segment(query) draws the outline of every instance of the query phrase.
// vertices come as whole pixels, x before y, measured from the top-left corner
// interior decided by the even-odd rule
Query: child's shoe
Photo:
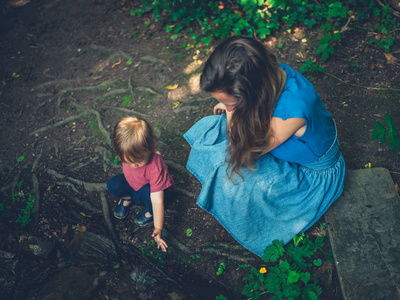
[[[153,216],[149,217],[149,218],[144,215],[148,212],[148,210],[144,210],[146,211],[143,211],[136,216],[134,220],[137,225],[142,226],[152,221],[153,221]]]
[[[128,213],[129,212],[130,206],[132,203],[132,199],[121,199],[120,201],[115,208],[114,212],[114,216],[119,219],[124,219]],[[130,202],[128,206],[124,206],[123,204],[125,200],[126,201]]]

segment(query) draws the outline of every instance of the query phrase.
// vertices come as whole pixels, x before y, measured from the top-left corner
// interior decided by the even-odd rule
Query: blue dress
[[[227,152],[228,144],[226,115],[208,116],[198,121],[184,136],[192,148],[187,163],[187,169],[201,181],[202,188],[197,200],[199,206],[214,216],[238,242],[258,256],[262,256],[266,246],[271,245],[273,240],[281,240],[286,244],[296,235],[310,228],[326,211],[329,207],[342,193],[345,174],[345,163],[340,151],[334,121],[310,82],[303,76],[288,66],[280,64],[287,74],[285,89],[278,100],[273,116],[284,119],[298,117],[306,120],[306,130],[302,137],[293,136],[277,148],[259,158],[255,166],[255,171],[245,168],[239,170],[244,179],[237,176],[231,180],[228,176]]]

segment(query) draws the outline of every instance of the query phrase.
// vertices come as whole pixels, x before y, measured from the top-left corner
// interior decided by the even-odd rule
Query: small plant
[[[31,221],[31,215],[34,211],[34,208],[35,200],[34,196],[30,193],[27,202],[26,200],[26,205],[24,209],[23,208],[22,213],[18,214],[17,220],[14,222],[19,223],[20,223],[22,227],[28,225]]]
[[[372,131],[371,139],[377,139],[379,138],[381,144],[385,143],[386,141],[386,137],[388,137],[389,142],[388,147],[391,149],[400,149],[400,136],[398,136],[398,133],[394,125],[391,115],[387,114],[385,116],[385,122],[388,128],[388,131],[387,128],[381,122],[377,121],[375,122],[375,126],[378,128]]]
[[[325,69],[318,64],[316,64],[311,60],[307,60],[304,64],[304,65],[299,68],[300,72],[308,76],[307,77],[307,78],[312,81],[314,80],[314,76],[325,72]]]
[[[186,231],[186,233],[187,237],[188,237],[192,236],[193,232],[191,228],[188,228]]]
[[[20,181],[15,184],[15,190],[12,195],[12,201],[13,203],[18,202],[20,206],[26,205],[22,210],[21,208],[21,212],[18,216],[15,222],[20,223],[22,227],[28,225],[31,221],[31,215],[34,211],[35,198],[34,198],[33,194],[29,193],[28,195],[28,199],[26,199],[26,195],[23,190],[22,187],[23,181]]]
[[[164,252],[158,249],[157,248],[157,243],[153,240],[151,240],[147,245],[146,247],[140,249],[142,253],[146,255],[147,256],[151,256],[160,262],[162,262],[164,261],[167,254],[168,253],[170,252],[170,248],[168,248],[168,252]]]
[[[311,241],[308,236],[303,235],[294,237],[293,242],[289,244],[284,248],[282,242],[274,240],[272,246],[266,247],[262,260],[267,263],[274,263],[274,266],[269,268],[262,267],[258,270],[254,268],[251,269],[250,274],[243,278],[248,282],[245,286],[242,293],[252,299],[259,299],[262,294],[273,294],[272,299],[318,299],[322,292],[317,280],[311,281],[311,276],[307,269],[313,266],[317,267],[322,264],[322,260],[312,258],[316,251],[322,247],[325,236],[316,238],[315,243]]]
[[[218,269],[216,273],[216,275],[221,275],[224,271],[226,267],[226,264],[223,262],[219,264]]]
[[[114,160],[114,164],[117,165],[118,165],[119,161],[120,161],[118,157],[119,156],[115,156]]]

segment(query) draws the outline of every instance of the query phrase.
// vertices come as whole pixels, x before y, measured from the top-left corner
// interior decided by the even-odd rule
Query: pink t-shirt
[[[149,161],[145,166],[137,168],[133,168],[123,163],[123,172],[126,179],[130,186],[136,191],[137,191],[145,185],[150,183],[150,192],[155,192],[162,191],[168,188],[173,186],[174,182],[172,176],[168,172],[168,167],[162,158],[159,154],[152,154]]]

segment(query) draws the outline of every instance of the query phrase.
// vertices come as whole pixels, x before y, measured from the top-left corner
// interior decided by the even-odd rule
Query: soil
[[[179,45],[189,43],[185,36],[173,41],[163,26],[153,24],[145,26],[152,16],[131,16],[129,10],[138,6],[136,2],[101,0],[38,0],[1,1],[0,72],[0,107],[1,241],[0,283],[7,299],[38,299],[43,286],[63,268],[69,245],[78,231],[88,231],[113,239],[121,259],[121,264],[108,269],[101,285],[90,294],[91,299],[123,298],[125,291],[120,285],[129,281],[121,275],[122,270],[131,270],[136,263],[148,267],[181,286],[187,298],[213,299],[221,293],[230,299],[242,299],[243,279],[252,267],[259,268],[265,264],[238,244],[213,217],[196,205],[196,196],[200,190],[200,183],[184,168],[190,149],[182,135],[198,120],[211,113],[215,100],[198,90],[198,77],[211,47],[202,46],[199,54],[193,48],[186,50]],[[370,163],[372,167],[384,167],[390,170],[395,184],[400,182],[399,152],[370,138],[376,120],[384,122],[385,113],[390,113],[396,125],[400,129],[400,65],[388,60],[383,51],[367,44],[368,34],[365,30],[354,30],[349,26],[331,58],[323,64],[327,72],[317,76],[313,81],[325,104],[336,120],[341,149],[349,169],[363,168]],[[109,178],[121,172],[121,163],[116,164],[110,141],[111,132],[118,120],[131,113],[143,116],[153,123],[160,142],[160,150],[169,166],[178,190],[166,209],[165,238],[170,247],[170,253],[164,255],[151,244],[152,226],[139,228],[132,221],[141,208],[135,206],[124,220],[106,219],[118,200],[106,193],[105,184]],[[283,34],[265,41],[281,61],[297,69],[316,52],[315,38],[319,33],[300,29],[291,34]],[[321,299],[342,299],[334,264],[327,262],[325,254],[320,254],[325,263],[316,274],[324,290]],[[44,258],[32,255],[20,247],[22,240],[31,237],[56,243],[55,253]],[[307,232],[312,238],[325,233],[322,220]],[[30,194],[35,197],[34,212],[24,211]],[[399,58],[400,42],[396,39],[391,53]],[[221,262],[227,263],[222,275],[215,275]],[[166,299],[174,299],[166,284],[164,294]],[[325,239],[324,251],[329,252],[329,240]],[[31,220],[17,218],[27,214]]]

